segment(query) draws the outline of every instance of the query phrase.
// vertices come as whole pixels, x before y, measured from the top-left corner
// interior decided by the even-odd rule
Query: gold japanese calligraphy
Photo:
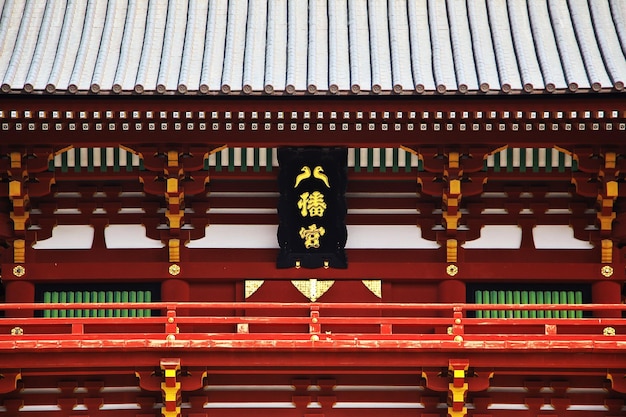
[[[297,203],[298,208],[302,217],[323,217],[327,207],[324,194],[316,190],[311,192],[304,192],[299,195],[299,199]],[[316,224],[311,224],[308,228],[302,227],[299,232],[300,237],[302,238],[307,249],[320,247],[320,237],[324,235],[326,231],[322,226],[318,228]],[[312,175],[315,179],[322,181],[325,186],[330,188],[330,184],[327,176],[324,172],[323,167],[318,165],[312,169],[308,166],[303,166],[300,171],[301,173],[296,177],[294,188],[298,187],[302,181],[309,179]]]
[[[306,147],[279,147],[278,152],[280,198],[278,204],[279,223],[277,236],[280,247],[277,263],[278,268],[344,268],[348,266],[344,251],[347,235],[345,220],[347,211],[345,198],[347,167],[347,148]]]
[[[327,205],[324,200],[324,195],[318,191],[314,191],[313,193],[305,192],[300,195],[300,199],[297,204],[299,209],[302,216],[303,217],[309,216],[314,217],[314,216],[321,217],[323,216],[326,209]]]
[[[323,226],[318,228],[316,224],[312,224],[306,229],[302,226],[299,232],[300,237],[304,240],[304,244],[306,249],[313,248],[320,248],[320,237],[324,235],[326,231]]]

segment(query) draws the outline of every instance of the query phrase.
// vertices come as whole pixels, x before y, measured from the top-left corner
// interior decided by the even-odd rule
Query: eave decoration
[[[282,148],[278,149],[280,198],[278,208],[279,220],[278,237],[280,252],[277,261],[277,268],[303,267],[308,268],[347,268],[347,261],[344,250],[347,238],[345,218],[347,212],[345,194],[347,179],[347,148],[333,148],[304,147],[300,148]]]

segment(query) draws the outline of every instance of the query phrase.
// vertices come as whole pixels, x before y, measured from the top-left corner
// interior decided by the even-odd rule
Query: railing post
[[[319,322],[319,306],[312,305],[310,308],[310,317],[309,332],[311,336],[311,341],[319,341],[319,335],[321,331],[321,325]]]
[[[545,331],[545,335],[549,336],[552,335],[556,335],[557,333],[557,325],[555,324],[545,324],[544,327]]]
[[[452,332],[455,341],[459,342],[463,341],[464,330],[463,317],[463,308],[459,306],[453,307],[453,321]]]
[[[392,324],[388,323],[382,323],[380,326],[380,330],[381,334],[386,335],[390,335],[393,333],[393,329]]]
[[[72,334],[84,334],[84,324],[82,323],[72,323],[71,327],[72,331]]]
[[[167,341],[171,341],[175,340],[176,336],[174,336],[178,333],[178,329],[176,321],[176,305],[167,305],[167,318],[165,327],[165,331],[167,335]]]

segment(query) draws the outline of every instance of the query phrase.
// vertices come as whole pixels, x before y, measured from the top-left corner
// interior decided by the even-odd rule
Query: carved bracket
[[[161,409],[163,417],[180,417],[181,413],[181,382],[178,381],[178,377],[180,370],[180,359],[176,358],[174,359],[161,359],[160,366],[164,375],[164,382],[161,383],[161,390],[163,394],[163,403],[164,405]]]
[[[449,362],[449,370],[451,374],[452,380],[449,384],[449,392],[450,404],[448,407],[448,413],[450,417],[463,417],[467,415],[467,409],[465,405],[465,401],[468,390],[468,383],[466,380],[469,364],[469,360],[459,360],[451,359]]]
[[[617,392],[621,393],[626,394],[626,376],[623,371],[621,372],[611,372],[610,370],[607,374],[607,378],[611,384],[611,389]]]
[[[596,198],[597,218],[597,225],[599,229],[599,237],[601,248],[601,262],[607,264],[612,263],[614,258],[614,241],[619,239],[615,234],[614,228],[615,220],[619,215],[616,203],[618,198],[625,195],[624,176],[626,172],[626,160],[624,160],[626,149],[606,149],[576,148],[573,155],[578,164],[578,170],[572,173],[572,182],[576,188],[577,193],[584,196]]]
[[[5,370],[0,374],[1,378],[0,379],[0,394],[6,394],[11,392],[17,389],[18,380],[19,382],[22,378],[21,371],[17,370]]]
[[[444,235],[446,250],[446,263],[458,262],[459,230],[462,215],[461,208],[461,200],[463,196],[470,196],[482,193],[484,184],[487,180],[487,174],[482,172],[485,158],[490,151],[486,148],[481,147],[461,148],[463,147],[430,148],[408,147],[409,151],[416,153],[423,163],[424,171],[418,174],[417,180],[421,187],[422,192],[429,195],[442,197],[442,222],[445,229]]]
[[[143,186],[144,192],[164,197],[165,203],[165,209],[164,220],[167,225],[167,230],[162,234],[161,239],[168,249],[168,261],[172,263],[181,261],[181,247],[185,246],[181,239],[181,228],[187,223],[185,219],[185,196],[192,196],[204,192],[209,180],[209,171],[204,169],[205,161],[210,154],[223,148],[219,146],[193,145],[172,145],[167,147],[143,146],[135,148],[133,151],[139,154],[146,170],[139,173],[139,179]],[[206,217],[202,225],[196,224],[203,230],[206,223]]]
[[[51,186],[54,182],[54,173],[48,171],[48,165],[54,154],[54,148],[40,148],[16,149],[12,148],[0,151],[0,181],[7,183],[8,187],[0,190],[0,196],[7,197],[11,204],[9,217],[12,222],[13,230],[9,232],[8,230],[3,233],[7,239],[13,243],[13,263],[26,263],[26,246],[32,242],[27,242],[26,232],[28,228],[30,216],[30,197],[42,196],[50,193]]]

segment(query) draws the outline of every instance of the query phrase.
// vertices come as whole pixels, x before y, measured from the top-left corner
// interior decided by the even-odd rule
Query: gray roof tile
[[[2,92],[175,94],[383,94],[536,92],[549,91],[623,91],[626,80],[626,1],[622,0],[259,0],[121,0],[98,1],[78,0],[39,1],[33,0],[0,0],[0,83]]]

